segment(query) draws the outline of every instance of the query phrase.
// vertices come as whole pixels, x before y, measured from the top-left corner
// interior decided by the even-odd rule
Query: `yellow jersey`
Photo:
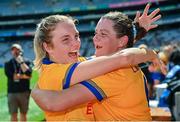
[[[40,89],[49,90],[55,90],[57,91],[64,90],[62,89],[70,84],[64,82],[64,79],[67,78],[67,79],[70,78],[69,75],[69,73],[72,73],[79,63],[65,64],[58,64],[54,63],[47,58],[44,58],[43,60],[42,69],[39,77],[38,84],[38,85]],[[47,121],[51,121],[64,120],[65,114],[65,112],[51,112],[45,111],[45,116]]]
[[[92,121],[96,120],[94,118],[93,106],[92,102],[88,102],[90,103],[87,103],[73,107],[72,108],[67,110],[65,115],[65,119],[63,120],[68,121]],[[79,57],[78,59],[80,62],[91,59],[90,56],[88,59],[84,57]],[[65,79],[65,84],[70,84],[70,79],[66,78]],[[66,88],[70,87],[71,86],[67,86]],[[73,74],[68,74],[71,75]]]
[[[71,76],[76,67],[78,66],[79,62],[78,63],[66,64],[58,64],[54,63],[47,58],[44,58],[41,72],[40,77],[39,75],[38,85],[40,89],[49,90],[53,90],[60,91],[69,87],[70,86],[70,82]],[[92,110],[92,104],[87,103],[87,104],[82,105],[68,109],[67,111],[61,112],[53,112],[45,111],[45,116],[47,121],[56,121],[75,120],[94,120],[94,116]],[[79,61],[83,61],[86,60],[82,57],[78,58]],[[70,113],[71,115],[71,117],[69,119],[68,114],[65,113]],[[74,112],[70,112],[73,110],[74,110]]]
[[[126,68],[120,69],[115,71],[98,77],[91,80],[81,82],[80,84],[81,84],[88,88],[96,97],[98,101],[88,103],[92,106],[91,107],[82,105],[81,107],[77,105],[76,109],[72,109],[66,113],[66,120],[82,120],[75,114],[78,113],[83,112],[81,116],[87,117],[87,114],[83,114],[89,110],[90,110],[92,114],[91,118],[98,121],[107,120],[151,120],[150,111],[150,109],[148,105],[147,89],[146,84],[146,79],[144,75],[141,70],[137,67],[129,67],[131,68]],[[87,60],[84,57],[81,61]],[[82,119],[85,120],[91,120],[88,118],[86,119]],[[92,58],[91,57],[87,59],[88,60]]]
[[[137,67],[132,67],[134,68],[128,68],[120,69],[116,71],[109,73],[93,79],[90,81],[85,81],[81,82],[81,84],[88,88],[96,97],[99,102],[95,102],[93,105],[93,109],[95,120],[99,121],[114,120],[147,120],[145,121],[151,120],[150,109],[148,105],[148,100],[146,92],[147,91],[146,87],[146,83],[144,75],[141,70]]]

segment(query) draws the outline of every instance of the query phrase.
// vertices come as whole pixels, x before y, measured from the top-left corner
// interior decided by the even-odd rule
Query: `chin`
[[[96,57],[100,56],[104,55],[103,54],[99,52],[95,52]]]
[[[71,59],[71,63],[75,63],[78,62],[78,59]]]

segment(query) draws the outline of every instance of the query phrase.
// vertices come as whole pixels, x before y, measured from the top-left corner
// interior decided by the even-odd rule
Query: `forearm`
[[[119,53],[118,55],[104,56],[97,57],[93,59],[86,61],[80,63],[74,71],[72,76],[71,79],[71,85],[76,84],[82,81],[94,78],[117,69],[121,67],[129,67],[129,64],[125,63],[127,59],[127,56],[124,55]]]
[[[97,98],[85,87],[79,84],[78,84],[71,87],[62,91],[43,90],[37,88],[33,89],[31,95],[34,100],[42,110],[55,112],[59,111],[58,112],[64,111],[70,108],[81,104],[86,103],[95,99]]]
[[[156,55],[152,50],[148,50],[136,48],[129,48],[120,51],[110,56],[103,56],[95,58],[91,60],[85,61],[80,63],[75,70],[72,75],[70,84],[73,85],[85,80],[91,79],[104,74],[120,68],[127,67],[129,67],[133,65],[136,65],[143,62],[149,61],[155,58],[156,56]]]
[[[121,51],[125,54],[123,55],[127,55],[127,59],[128,59],[126,63],[130,64],[131,65],[137,65],[137,64],[149,61],[151,61],[156,58],[157,58],[157,54],[152,50],[151,49],[147,49],[141,48],[143,49],[135,48],[128,48],[130,49],[125,49]]]
[[[47,97],[46,92],[42,92],[44,91],[36,88],[34,88],[31,92],[31,96],[36,103],[41,109],[45,111],[49,111],[50,110],[49,107],[50,109],[49,105],[52,104],[52,101],[48,101],[51,100],[55,100],[51,98],[53,97]]]
[[[29,70],[30,69],[26,63],[21,63],[23,64],[20,64],[22,71],[25,72]]]

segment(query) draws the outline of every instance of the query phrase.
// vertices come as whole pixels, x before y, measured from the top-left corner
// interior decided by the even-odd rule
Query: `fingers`
[[[160,9],[158,8],[152,12],[149,16],[151,18],[152,18],[157,15],[158,12],[159,14]]]
[[[156,23],[155,25],[151,25],[149,28],[149,30],[159,27],[158,26]]]
[[[137,11],[136,14],[136,16],[134,20],[135,22],[139,22],[139,18],[141,13],[139,12],[141,11]]]
[[[155,22],[161,18],[161,15],[158,15],[158,16],[152,19],[151,22],[151,23],[148,29],[149,30],[159,27],[158,26],[157,24],[153,24],[153,22]]]
[[[143,14],[145,16],[147,16],[150,6],[150,4],[148,3],[145,8]]]
[[[161,15],[159,15],[155,17],[151,20],[152,23],[160,19],[161,17]]]

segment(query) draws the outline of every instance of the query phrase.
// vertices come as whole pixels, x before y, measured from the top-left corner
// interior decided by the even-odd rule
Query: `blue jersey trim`
[[[144,82],[145,88],[146,98],[148,102],[148,107],[149,105],[149,100],[148,95],[148,93],[149,95],[147,86],[146,82],[146,78],[147,77],[143,76],[144,78]]]
[[[92,84],[88,83],[88,81],[84,81],[79,83],[81,84],[88,88],[96,97],[99,101],[102,101],[103,100],[103,96],[101,94]]]
[[[80,62],[76,63],[75,63],[72,65],[71,66],[67,72],[67,77],[65,78],[65,82],[63,86],[63,89],[69,88],[70,84],[70,81],[73,73],[75,69],[80,63]]]
[[[47,65],[50,64],[55,63],[52,61],[48,59],[50,58],[43,58],[42,63]]]

